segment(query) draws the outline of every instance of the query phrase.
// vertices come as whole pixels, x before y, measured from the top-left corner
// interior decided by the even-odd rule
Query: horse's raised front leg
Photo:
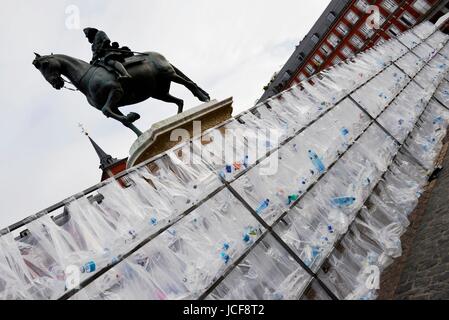
[[[125,126],[132,130],[138,137],[142,135],[142,133],[134,124],[130,123],[123,123],[124,125]],[[120,114],[118,115],[124,116],[122,112],[117,109],[115,109],[115,113]]]
[[[118,110],[118,104],[120,100],[123,96],[123,91],[119,89],[113,89],[109,94],[106,102],[101,111],[102,111],[105,116],[109,118],[110,117],[120,122],[124,125],[132,130],[139,136],[143,133],[135,127],[132,123],[139,119],[141,117],[136,113],[132,112],[125,116]]]
[[[125,116],[114,113],[113,110],[118,104],[120,100],[123,96],[123,91],[119,89],[112,89],[109,94],[106,102],[102,108],[101,110],[103,114],[107,117],[111,117],[123,123],[123,122],[127,120]]]

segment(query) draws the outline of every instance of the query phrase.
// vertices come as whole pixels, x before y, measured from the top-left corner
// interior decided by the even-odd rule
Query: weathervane
[[[126,47],[121,47],[115,42],[111,43],[105,32],[92,28],[85,28],[84,32],[92,46],[93,57],[90,64],[79,59],[60,54],[54,54],[43,56],[36,54],[33,64],[53,87],[58,90],[62,89],[66,81],[62,78],[63,74],[76,88],[85,95],[90,105],[101,111],[106,117],[115,119],[140,136],[142,133],[133,123],[139,119],[140,115],[133,112],[125,115],[118,109],[123,106],[132,105],[144,101],[152,97],[170,103],[176,104],[178,108],[178,113],[182,113],[184,101],[173,96],[169,92],[172,81],[182,85],[201,101],[206,102],[210,101],[209,94],[202,89],[168,61],[161,54],[154,52],[148,52],[140,53],[132,51]]]
[[[89,136],[88,132],[86,131],[82,123],[78,123],[78,127],[81,129],[81,133],[87,135],[85,136]]]

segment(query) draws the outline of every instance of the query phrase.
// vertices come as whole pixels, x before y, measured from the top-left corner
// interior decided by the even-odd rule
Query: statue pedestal
[[[183,129],[189,132],[191,138],[196,134],[200,134],[204,131],[213,127],[231,118],[233,109],[232,104],[232,97],[221,101],[213,100],[188,110],[182,113],[156,123],[147,131],[142,134],[131,146],[130,153],[127,164],[128,169],[176,146],[181,141],[173,141],[170,138],[173,130],[179,129]],[[193,132],[193,121],[201,121],[201,132]]]

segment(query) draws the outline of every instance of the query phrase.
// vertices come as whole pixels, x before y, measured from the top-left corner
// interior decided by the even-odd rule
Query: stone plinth
[[[206,130],[218,125],[231,117],[233,109],[232,107],[233,97],[221,101],[213,100],[188,110],[187,111],[164,120],[154,124],[150,129],[142,134],[132,145],[130,151],[130,155],[127,164],[127,168],[132,167],[176,146],[181,141],[172,141],[171,136],[173,130],[180,129],[184,129],[188,131],[191,138],[195,134],[201,133]],[[201,121],[201,132],[193,132],[193,121]]]

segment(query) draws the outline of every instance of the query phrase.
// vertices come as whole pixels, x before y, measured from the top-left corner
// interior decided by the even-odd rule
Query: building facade
[[[353,56],[359,52],[366,50],[380,41],[387,40],[411,28],[422,21],[429,20],[434,23],[442,16],[449,11],[449,0],[332,0],[321,16],[309,32],[296,48],[293,54],[281,70],[275,74],[269,84],[264,88],[265,92],[259,101],[262,101],[308,78],[318,72]]]

